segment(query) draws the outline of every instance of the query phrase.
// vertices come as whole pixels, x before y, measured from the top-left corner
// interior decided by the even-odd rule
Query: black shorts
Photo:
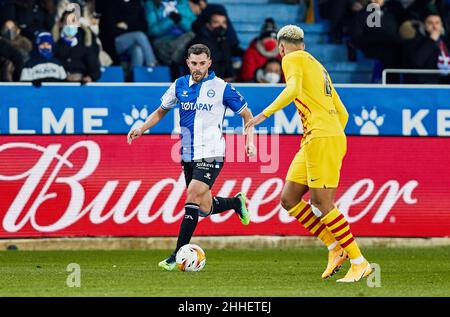
[[[223,156],[216,158],[204,158],[204,159],[187,162],[182,161],[181,163],[183,168],[186,183],[186,187],[188,187],[192,179],[200,181],[208,185],[210,189],[211,189],[223,166],[224,162]]]

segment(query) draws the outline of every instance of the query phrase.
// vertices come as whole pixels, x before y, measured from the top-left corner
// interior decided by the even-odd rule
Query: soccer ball
[[[181,247],[178,251],[176,255],[176,261],[178,268],[182,271],[193,272],[197,272],[202,270],[205,265],[206,261],[205,253],[199,245],[193,244],[188,244]]]

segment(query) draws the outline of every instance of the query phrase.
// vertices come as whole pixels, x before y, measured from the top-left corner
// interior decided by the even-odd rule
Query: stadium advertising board
[[[179,161],[179,141],[177,136],[163,135],[144,136],[128,146],[125,135],[79,135],[75,136],[3,136],[0,145],[0,237],[85,236],[175,236],[179,230],[185,196],[185,183]],[[425,237],[450,235],[450,159],[446,150],[450,147],[450,138],[441,138],[360,136],[348,138],[348,152],[343,165],[340,188],[337,193],[337,204],[351,225],[354,233],[359,236],[412,236]],[[258,156],[251,159],[244,157],[242,136],[227,135],[227,162],[213,188],[213,195],[230,196],[242,190],[247,192],[252,222],[248,227],[243,226],[232,211],[202,219],[195,235],[308,235],[302,226],[281,209],[279,201],[285,175],[292,158],[299,147],[299,136],[260,135],[257,140]]]
[[[159,99],[166,89],[168,85],[136,86],[45,86],[38,88],[27,86],[0,86],[0,133],[17,135],[28,134],[98,134],[127,133],[130,128],[142,124],[149,112],[153,111],[160,103]],[[421,136],[450,136],[450,88],[392,88],[342,87],[337,89],[350,114],[346,131],[347,135],[388,135]],[[258,127],[271,133],[294,134],[302,132],[300,117],[292,105],[275,114]],[[272,101],[281,90],[281,86],[273,87],[236,85],[248,102],[254,114],[258,113]],[[170,133],[178,131],[179,111],[176,109],[163,119],[163,122],[152,129],[152,133]],[[229,110],[224,119],[224,127],[232,129],[242,125],[242,118]]]

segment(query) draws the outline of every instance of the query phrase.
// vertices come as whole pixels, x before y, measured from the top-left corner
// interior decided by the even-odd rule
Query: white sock
[[[328,250],[332,251],[330,250],[332,250],[337,246],[338,242],[336,241],[334,242],[329,246],[328,245]]]
[[[362,264],[364,262],[365,258],[362,256],[359,257],[355,259],[350,259],[351,264]]]

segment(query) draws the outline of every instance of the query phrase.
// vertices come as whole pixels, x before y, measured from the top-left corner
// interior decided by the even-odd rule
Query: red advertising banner
[[[0,144],[0,237],[85,236],[172,236],[177,235],[182,216],[185,196],[185,183],[179,159],[179,140],[168,135],[148,135],[136,140],[130,146],[126,142],[126,137],[121,135],[83,136],[2,136]],[[450,159],[448,154],[450,139],[433,137],[368,137],[356,136],[348,138],[348,150],[342,169],[340,186],[337,192],[336,203],[351,225],[353,232],[359,236],[412,236],[425,237],[450,236]],[[252,223],[243,227],[233,211],[202,219],[197,228],[196,235],[308,235],[305,229],[278,204],[288,166],[300,145],[300,136],[260,136],[257,143],[258,157],[247,159],[243,151],[242,136],[227,135],[227,161],[213,188],[213,195],[228,197],[242,190],[247,192]]]

